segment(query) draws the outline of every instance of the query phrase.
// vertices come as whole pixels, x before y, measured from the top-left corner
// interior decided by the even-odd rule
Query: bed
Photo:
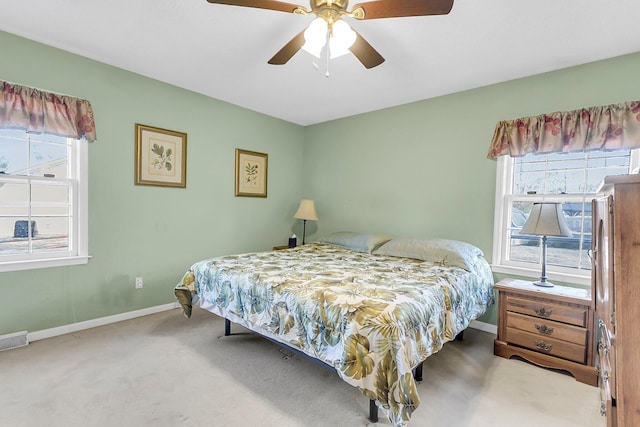
[[[344,381],[358,388],[381,409],[394,426],[405,425],[420,402],[412,372],[428,357],[461,332],[493,303],[493,278],[490,267],[478,247],[462,242],[442,239],[392,238],[376,234],[341,232],[332,234],[319,242],[284,250],[225,256],[200,261],[192,265],[175,288],[175,294],[188,318],[194,305],[226,318],[227,333],[230,320],[267,338],[296,350],[333,368]]]

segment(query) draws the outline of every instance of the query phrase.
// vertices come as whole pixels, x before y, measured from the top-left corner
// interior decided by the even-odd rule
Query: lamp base
[[[554,284],[545,280],[546,281],[537,281],[533,283],[535,285],[541,287],[548,287],[546,288],[554,287]]]

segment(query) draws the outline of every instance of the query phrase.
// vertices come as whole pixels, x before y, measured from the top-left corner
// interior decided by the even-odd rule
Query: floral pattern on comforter
[[[344,381],[359,388],[368,397],[375,400],[394,425],[404,425],[420,402],[411,370],[467,327],[470,321],[482,314],[493,301],[493,276],[485,258],[479,258],[473,272],[417,260],[361,253],[326,244],[308,244],[294,249],[227,256],[201,261],[193,265],[176,288],[176,294],[185,309],[192,309],[184,294],[195,293],[194,301],[203,308],[242,324],[257,332],[262,332],[333,366]]]

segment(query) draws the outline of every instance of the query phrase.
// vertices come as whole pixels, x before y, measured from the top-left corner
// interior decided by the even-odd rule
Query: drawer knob
[[[553,347],[553,345],[544,341],[534,341],[535,346],[539,349],[547,352],[551,351],[551,350]]]
[[[552,327],[548,327],[547,325],[541,324],[543,325],[538,324],[534,324],[537,331],[542,334],[547,335],[547,336],[552,334],[554,332],[554,328]]]
[[[535,308],[534,310],[537,315],[543,317],[548,317],[552,315],[552,311],[553,310],[547,309],[544,307],[538,307],[540,308]]]

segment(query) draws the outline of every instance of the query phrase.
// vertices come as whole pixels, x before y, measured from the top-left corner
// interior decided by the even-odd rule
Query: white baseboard
[[[492,324],[487,323],[475,320],[474,320],[470,323],[469,327],[476,329],[496,335],[497,335],[497,326]]]
[[[105,317],[70,324],[48,329],[27,333],[28,341],[30,342],[62,335],[109,324],[144,316],[174,309],[179,308],[179,304],[176,300],[176,302],[133,311]]]
[[[29,342],[40,340],[96,327],[157,313],[174,309],[180,308],[178,301],[166,304],[100,318],[75,323],[62,326],[28,333],[27,338]],[[470,323],[469,327],[493,334],[497,334],[497,326],[475,320]]]

